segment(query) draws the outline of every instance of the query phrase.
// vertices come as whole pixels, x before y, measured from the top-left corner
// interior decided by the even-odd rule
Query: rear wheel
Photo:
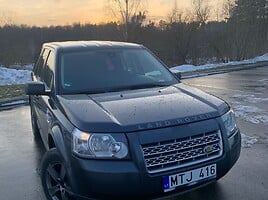
[[[48,200],[74,200],[74,197],[72,197],[71,187],[70,187],[68,175],[67,170],[65,163],[62,158],[58,152],[54,147],[53,149],[49,150],[44,156],[41,167],[41,179],[44,192]]]

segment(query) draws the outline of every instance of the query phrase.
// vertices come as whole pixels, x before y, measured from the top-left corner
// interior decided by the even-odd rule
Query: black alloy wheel
[[[69,183],[69,179],[67,173],[66,167],[63,160],[58,152],[55,148],[53,148],[46,153],[43,159],[41,169],[41,177],[43,189],[48,200],[75,200],[72,196],[71,188]]]

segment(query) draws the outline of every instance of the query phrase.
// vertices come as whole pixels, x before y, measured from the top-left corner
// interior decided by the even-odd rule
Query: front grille
[[[217,158],[221,156],[223,151],[222,139],[220,131],[216,131],[214,132],[210,132],[189,137],[155,143],[141,145],[145,162],[146,167],[149,173],[155,173],[183,167],[195,164]]]

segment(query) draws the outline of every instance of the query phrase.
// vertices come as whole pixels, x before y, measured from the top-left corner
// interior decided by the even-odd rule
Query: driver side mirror
[[[47,91],[45,88],[45,84],[40,82],[31,82],[33,83],[28,83],[25,88],[25,93],[28,95],[47,95],[47,97],[50,93],[50,91]]]

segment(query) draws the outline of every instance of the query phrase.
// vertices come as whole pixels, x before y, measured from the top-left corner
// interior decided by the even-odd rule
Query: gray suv
[[[46,197],[50,200],[83,199],[120,199],[148,199],[179,194],[215,182],[226,174],[236,162],[240,154],[241,144],[241,136],[235,122],[234,113],[228,104],[220,99],[184,84],[168,70],[162,62],[143,46],[129,43],[94,41],[75,41],[73,42],[59,42],[47,43],[43,45],[40,56],[34,67],[32,75],[33,82],[27,85],[26,92],[29,96],[31,111],[32,127],[34,135],[41,138],[47,151],[44,156],[41,165],[41,179]]]

